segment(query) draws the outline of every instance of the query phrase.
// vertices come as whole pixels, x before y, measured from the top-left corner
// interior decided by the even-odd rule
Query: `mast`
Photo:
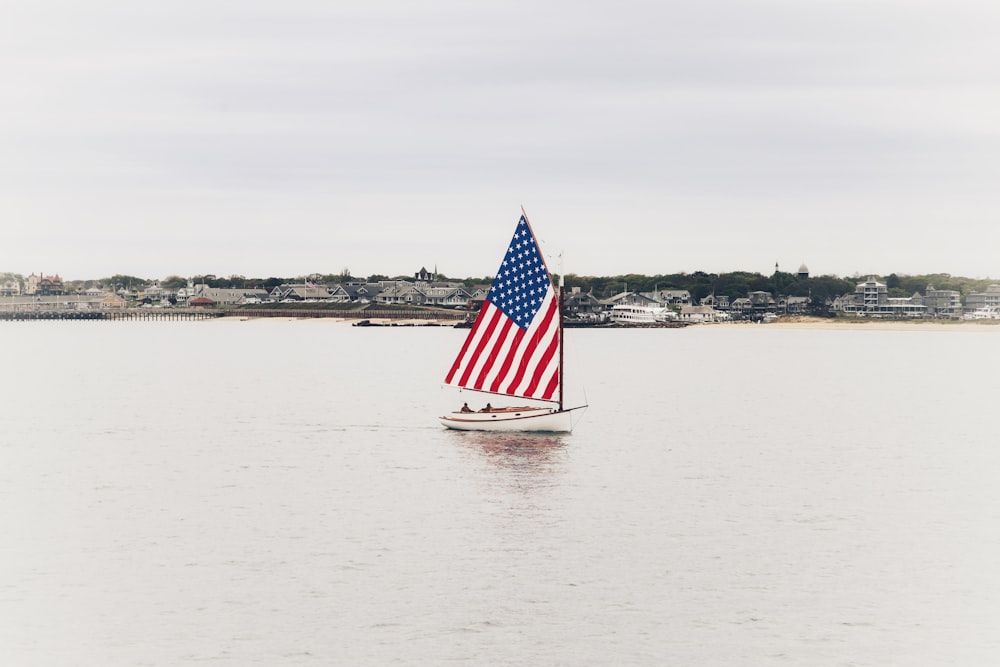
[[[559,339],[559,361],[558,365],[559,385],[559,390],[558,411],[561,412],[563,408],[564,370],[563,358],[564,352],[564,343],[563,334],[564,330],[563,321],[564,291],[564,275],[562,266],[560,266],[559,288],[558,301],[559,329],[558,333]]]
[[[560,267],[558,292],[557,295],[559,356],[557,375],[558,373],[558,412],[563,411],[563,347],[563,298],[564,278],[562,266]],[[539,255],[545,267],[546,272],[550,278],[550,287],[556,288],[551,283],[551,272],[548,267],[544,254],[539,246]],[[531,224],[523,205],[521,207],[522,214],[529,228],[531,228]],[[560,264],[562,261],[562,254],[560,254]],[[533,228],[532,230],[532,236],[534,236]],[[535,236],[537,244],[538,239]]]

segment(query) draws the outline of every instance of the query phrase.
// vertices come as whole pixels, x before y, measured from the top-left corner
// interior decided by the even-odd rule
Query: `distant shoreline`
[[[780,318],[765,326],[793,329],[863,330],[913,331],[980,330],[992,328],[1000,331],[1000,320],[955,320],[933,319],[893,320],[858,318],[826,318],[802,316],[793,316],[785,318]]]
[[[838,330],[932,331],[946,331],[961,330],[965,331],[986,330],[1000,331],[1000,320],[889,320],[854,318],[827,318],[803,316],[787,316],[766,324],[759,324],[743,321],[703,324],[694,324],[679,328],[688,329],[723,327],[791,329]],[[383,327],[436,327],[455,328],[455,320],[387,318],[370,318],[370,324],[360,326]],[[309,320],[360,325],[356,318],[323,317],[319,318],[281,317],[250,317],[229,316],[212,320],[218,322],[277,321],[285,322]],[[593,327],[613,329],[636,329],[649,327]]]
[[[359,312],[343,313],[290,311],[285,313],[231,312],[161,309],[130,309],[110,311],[0,312],[0,321],[147,320],[194,320],[224,322],[258,322],[269,321],[284,322],[308,320],[350,324],[361,327],[424,327],[469,328],[470,322],[456,318],[453,313],[441,318],[427,312],[416,313],[403,311],[394,316],[384,311],[366,318]],[[722,327],[833,330],[938,331],[1000,331],[1000,320],[891,319],[837,317],[833,318],[793,315],[787,315],[766,323],[757,323],[744,320],[712,323],[677,322],[630,326],[618,324],[573,325],[567,324],[567,328],[630,329],[653,328],[673,328],[677,329]]]

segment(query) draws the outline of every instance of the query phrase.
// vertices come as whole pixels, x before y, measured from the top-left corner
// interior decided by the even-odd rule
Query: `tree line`
[[[868,278],[856,275],[850,279],[831,275],[801,277],[797,274],[778,271],[770,275],[743,271],[712,273],[697,271],[691,273],[660,274],[651,276],[636,274],[601,276],[566,275],[566,285],[570,288],[577,287],[603,300],[623,291],[650,292],[657,290],[688,290],[695,304],[710,294],[739,298],[752,291],[766,291],[775,295],[809,297],[818,304],[855,290],[856,284]],[[205,284],[213,288],[256,289],[270,290],[280,285],[308,280],[317,284],[333,284],[351,282],[377,282],[381,280],[412,280],[412,276],[392,276],[374,274],[364,277],[353,276],[347,268],[338,273],[317,273],[292,277],[248,277],[240,275],[219,276],[208,274],[186,277],[171,275],[161,280],[121,274],[94,280],[66,281],[64,285],[66,292],[97,286],[114,291],[121,289],[140,290],[154,284],[174,290],[187,286],[189,280],[194,284]],[[965,278],[944,273],[914,275],[892,274],[874,277],[887,285],[889,297],[908,297],[917,292],[924,294],[930,284],[936,289],[955,290],[965,296],[974,291],[982,291],[998,280]],[[492,276],[453,278],[438,274],[439,281],[461,282],[467,286],[490,284]],[[0,280],[15,279],[24,284],[24,276],[12,273],[0,273]]]
[[[697,271],[693,273],[682,273],[648,276],[635,274],[609,277],[594,277],[569,274],[565,277],[567,286],[578,286],[584,291],[592,291],[597,298],[607,298],[622,291],[649,292],[660,290],[687,290],[695,303],[711,294],[736,298],[743,297],[753,291],[764,291],[776,296],[810,297],[815,305],[819,305],[842,295],[854,292],[858,283],[864,282],[869,277],[857,275],[847,278],[829,275],[801,277],[797,274],[778,271],[768,276],[759,273],[739,271],[715,274]],[[998,280],[959,277],[944,273],[912,275],[893,274],[873,277],[886,284],[889,297],[909,297],[918,292],[924,296],[929,286],[942,290],[952,290],[960,292],[963,298],[973,291],[983,291]]]

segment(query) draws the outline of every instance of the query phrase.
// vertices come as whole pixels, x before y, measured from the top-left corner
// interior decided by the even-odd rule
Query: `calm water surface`
[[[356,328],[334,322],[220,321],[183,323],[3,323],[0,333],[0,663],[14,665],[397,665],[991,665],[1000,663],[1000,426],[996,417],[1000,362],[1000,328],[963,327],[944,331],[840,331],[728,326],[657,330],[567,332],[568,403],[591,403],[572,436],[503,436],[443,431],[433,417],[465,400],[438,385],[465,333],[447,328]]]

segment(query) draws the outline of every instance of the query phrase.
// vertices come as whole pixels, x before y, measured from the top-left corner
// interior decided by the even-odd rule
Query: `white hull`
[[[509,408],[488,412],[454,412],[439,418],[442,424],[447,428],[459,430],[503,432],[571,432],[572,428],[571,410],[557,411],[550,408]]]
[[[617,305],[612,308],[610,319],[615,322],[625,325],[650,324],[672,321],[676,319],[676,314],[667,308],[647,306],[629,305]]]

